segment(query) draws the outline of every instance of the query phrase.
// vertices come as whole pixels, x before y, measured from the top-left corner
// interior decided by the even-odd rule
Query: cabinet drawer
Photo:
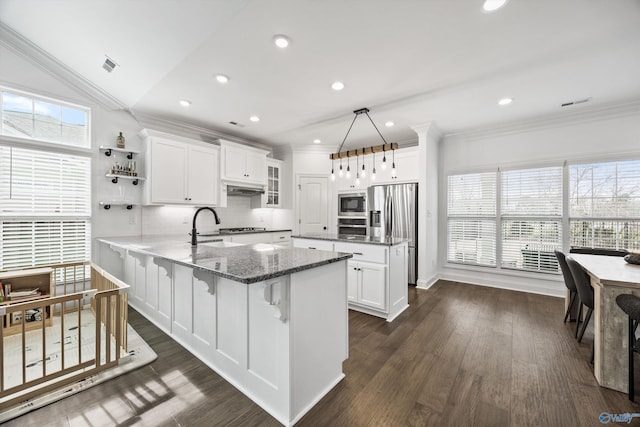
[[[386,263],[386,254],[387,248],[383,246],[360,244],[356,244],[340,242],[336,242],[334,248],[335,252],[344,252],[353,254],[353,260],[373,262],[376,263]]]
[[[334,251],[333,246],[334,246],[332,241],[319,240],[299,239],[294,239],[294,247],[313,249],[329,251]]]
[[[290,242],[291,238],[291,232],[273,232],[275,233],[271,233],[272,240],[272,243],[283,243]]]

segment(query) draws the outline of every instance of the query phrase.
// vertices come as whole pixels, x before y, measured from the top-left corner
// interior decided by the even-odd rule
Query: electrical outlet
[[[186,216],[184,216],[182,222],[182,224],[188,224],[188,217]]]
[[[136,215],[132,213],[129,216],[129,224],[131,225],[135,225],[136,223]]]

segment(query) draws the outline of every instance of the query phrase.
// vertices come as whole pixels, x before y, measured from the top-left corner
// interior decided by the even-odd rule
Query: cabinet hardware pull
[[[358,255],[363,256],[363,253],[361,252],[353,252],[354,255]]]
[[[318,249],[315,247],[308,247],[308,249]]]

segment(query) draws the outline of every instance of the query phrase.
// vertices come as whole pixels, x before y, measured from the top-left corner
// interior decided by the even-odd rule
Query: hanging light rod
[[[359,109],[353,111],[354,117],[352,122],[343,140],[338,149],[338,152],[330,154],[330,159],[332,160],[370,154],[376,152],[382,152],[390,150],[392,151],[398,148],[398,144],[394,143],[388,144],[369,115],[369,110],[367,107]],[[376,146],[362,148],[354,150],[341,151],[344,144],[352,128],[355,121],[360,114],[365,114],[372,124],[384,143],[384,144]]]
[[[344,152],[334,153],[330,154],[330,159],[333,160],[364,155],[382,152],[391,151],[398,149],[398,143],[390,143],[376,146],[359,148],[358,149],[343,151]]]

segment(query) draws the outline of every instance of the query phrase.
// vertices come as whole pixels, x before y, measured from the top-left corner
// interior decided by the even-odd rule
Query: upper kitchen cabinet
[[[251,208],[278,208],[282,207],[282,187],[283,183],[282,178],[282,169],[283,161],[271,158],[267,158],[267,184],[265,193],[260,198],[256,197],[251,198]]]
[[[215,145],[145,129],[138,135],[145,141],[146,159],[146,175],[148,179],[145,189],[145,204],[217,205],[219,201],[219,167],[220,149]]]
[[[238,144],[223,140],[220,140],[221,150],[221,172],[220,177],[223,183],[231,183],[250,184],[262,186],[267,186],[267,157],[268,151]]]

